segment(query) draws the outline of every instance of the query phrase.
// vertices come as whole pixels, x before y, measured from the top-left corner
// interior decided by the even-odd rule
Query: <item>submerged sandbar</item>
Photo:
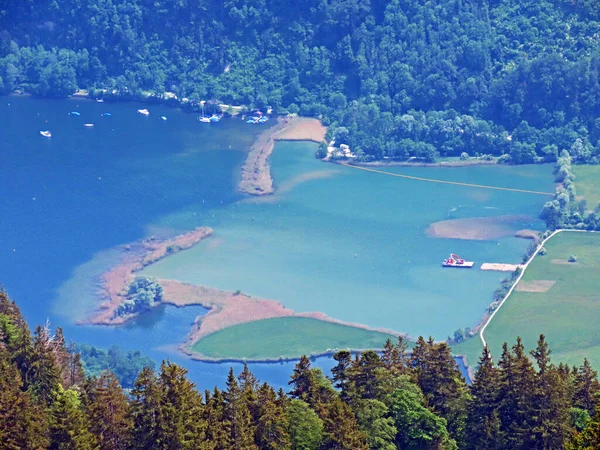
[[[447,238],[469,240],[485,240],[496,239],[509,236],[514,234],[514,225],[526,221],[532,221],[531,217],[524,215],[505,215],[503,216],[470,218],[462,219],[453,219],[441,221],[433,223],[427,228],[426,232],[429,236],[437,238]]]

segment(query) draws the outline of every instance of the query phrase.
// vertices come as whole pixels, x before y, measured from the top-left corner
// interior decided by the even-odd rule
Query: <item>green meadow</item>
[[[527,269],[518,286],[485,330],[484,336],[496,361],[500,356],[503,342],[513,344],[517,336],[521,336],[527,349],[533,349],[540,334],[545,334],[553,352],[552,361],[580,365],[586,357],[596,369],[600,369],[600,264],[600,233],[561,232],[549,240],[545,246],[548,254],[536,256]],[[470,365],[476,364],[482,348],[479,336],[453,347],[456,354],[466,355]],[[576,263],[567,262],[571,255],[577,255]],[[526,292],[521,289],[526,289],[540,292]]]
[[[596,165],[573,165],[572,170],[575,176],[575,185],[578,196],[583,196],[586,200],[588,209],[591,210],[595,209],[600,203],[600,166]]]
[[[395,337],[384,333],[337,324],[309,318],[297,317],[285,317],[254,321],[230,327],[211,334],[192,345],[190,349],[206,357],[217,359],[235,359],[260,360],[286,358],[296,358],[304,355],[317,354],[338,349],[381,349],[387,338],[391,338],[395,341]]]

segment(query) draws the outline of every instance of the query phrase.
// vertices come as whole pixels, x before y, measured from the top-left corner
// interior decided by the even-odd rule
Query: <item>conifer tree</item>
[[[498,365],[501,369],[500,394],[500,404],[499,413],[502,426],[501,432],[504,438],[502,443],[503,448],[520,449],[527,449],[532,447],[532,438],[531,431],[532,427],[535,379],[535,370],[526,354],[521,339],[517,337],[517,343],[509,350],[507,344],[503,344],[503,352]]]
[[[206,441],[211,444],[215,450],[223,450],[232,448],[231,439],[231,423],[226,416],[225,409],[225,401],[220,390],[215,387],[212,396],[207,390],[205,393],[205,407],[203,413],[203,419],[207,424],[206,437]]]
[[[338,362],[331,370],[334,383],[336,388],[340,389],[341,397],[346,403],[353,395],[354,388],[352,389],[348,373],[352,363],[352,358],[350,352],[346,350],[336,352],[332,358]]]
[[[205,439],[206,424],[202,417],[202,400],[194,384],[186,378],[187,370],[177,365],[167,361],[162,363],[158,379],[158,385],[160,404],[158,425],[157,430],[159,443],[152,448],[168,450],[173,449],[200,449]]]
[[[50,404],[61,380],[61,370],[58,364],[52,341],[47,327],[37,326],[34,336],[31,363],[29,377],[31,384],[29,388],[34,398],[45,404]]]
[[[141,450],[153,448],[159,437],[160,405],[160,393],[158,388],[154,371],[149,367],[145,367],[140,372],[131,391],[132,398],[130,411],[131,421],[133,425],[131,432],[131,444],[133,449]]]
[[[474,450],[482,449],[493,450],[502,450],[500,430],[501,426],[498,410],[500,382],[500,372],[494,365],[488,348],[486,345],[479,360],[479,364],[470,390],[471,396],[467,404],[468,412],[466,434],[466,448]]]
[[[468,395],[464,380],[452,356],[451,351],[446,343],[436,344],[431,337],[426,343],[422,338],[416,344],[411,360],[411,365],[413,366],[417,383],[425,396],[429,405],[447,421],[448,432],[460,445],[463,439],[466,416],[466,403]]]
[[[409,359],[408,352],[408,344],[406,340],[403,336],[399,336],[398,341],[395,346],[389,337],[384,345],[381,359],[385,368],[389,370],[394,375],[398,375],[407,373]]]
[[[73,390],[64,390],[60,386],[56,395],[49,409],[49,428],[50,444],[49,449],[54,450],[94,450],[98,449],[97,443],[93,434],[89,432],[89,423],[85,414],[82,409],[79,394]]]
[[[288,393],[291,397],[305,400],[308,394],[310,383],[310,370],[311,366],[309,358],[305,355],[303,355],[295,366],[290,381],[287,383],[292,386],[292,390]]]
[[[593,419],[589,421],[587,425],[584,429],[581,434],[582,438],[583,450],[595,450],[600,449],[600,408],[597,408],[596,413],[593,418]]]
[[[226,384],[228,389],[224,392],[225,408],[225,416],[231,424],[231,445],[234,450],[253,450],[257,448],[254,442],[254,429],[251,414],[240,387],[234,374],[233,369],[230,369]]]
[[[348,376],[360,399],[375,399],[379,390],[380,377],[378,375],[378,369],[383,367],[383,363],[375,351],[366,351],[356,359],[348,370]]]
[[[599,399],[597,394],[600,392],[600,385],[597,372],[593,370],[587,358],[585,358],[582,366],[577,371],[574,378],[573,406],[586,410],[592,417],[598,404]]]
[[[568,397],[566,380],[562,378],[557,370],[550,362],[550,351],[544,335],[540,335],[536,349],[531,352],[538,367],[538,373],[536,377],[533,404],[533,427],[531,431],[533,435],[534,444],[531,448],[543,450],[551,448],[562,448],[571,430],[568,425],[570,416],[569,417],[570,402]]]
[[[241,393],[241,400],[246,403],[247,408],[250,412],[252,420],[255,424],[258,418],[257,405],[257,392],[259,385],[256,377],[249,369],[245,362],[243,369],[238,376],[238,381]]]
[[[9,450],[32,449],[42,449],[48,446],[46,418],[42,410],[31,404],[29,393],[21,390],[22,384],[20,373],[15,365],[11,362],[5,349],[0,349],[0,448]]]
[[[328,449],[337,450],[367,450],[366,436],[360,430],[354,414],[348,405],[342,402],[340,398],[336,398],[328,404],[325,410],[324,424],[326,444]]]
[[[261,450],[284,450],[291,449],[291,443],[288,431],[288,423],[286,414],[282,404],[278,400],[277,395],[273,389],[265,383],[258,389],[257,396],[257,402],[258,406],[257,411],[256,443]]]
[[[115,450],[126,449],[130,441],[130,433],[132,426],[131,417],[129,413],[129,405],[116,377],[112,372],[103,372],[99,378],[92,393],[88,407],[88,413],[91,426],[90,428],[96,437],[99,444],[100,450]]]

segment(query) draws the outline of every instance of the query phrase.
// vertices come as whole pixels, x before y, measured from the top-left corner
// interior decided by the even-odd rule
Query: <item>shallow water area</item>
[[[130,103],[98,103],[82,100],[56,101],[6,97],[0,102],[1,172],[4,181],[0,188],[0,280],[33,326],[50,318],[53,325],[64,327],[67,338],[104,347],[115,345],[149,354],[158,361],[167,358],[185,365],[201,388],[223,383],[230,365],[192,362],[175,349],[184,339],[196,315],[203,313],[203,307],[163,308],[123,327],[95,327],[75,325],[98,305],[98,276],[121,257],[124,245],[151,235],[166,236],[200,226],[214,227],[214,237],[147,268],[148,273],[278,300],[296,311],[323,311],[335,319],[443,339],[455,329],[473,325],[480,319],[503,273],[441,269],[440,262],[451,252],[480,262],[519,262],[528,241],[508,237],[492,241],[465,241],[429,238],[425,231],[431,223],[448,219],[503,215],[537,216],[545,198],[539,196],[438,185],[377,175],[318,161],[313,157],[315,144],[278,142],[272,157],[272,172],[277,190],[276,195],[262,198],[241,196],[236,189],[244,153],[261,129],[233,119],[214,124],[200,124],[194,115],[159,106]],[[420,176],[542,190],[553,190],[550,166],[505,167],[478,167],[450,169],[400,168],[386,170]],[[258,377],[277,386],[285,386],[294,363],[251,364]],[[516,229],[542,226],[534,219],[513,225]],[[328,369],[331,359],[318,359],[316,364]],[[38,134],[47,128],[53,132],[50,140]],[[138,108],[149,108],[150,116],[137,115]],[[83,128],[83,123],[95,123],[92,129]],[[77,110],[82,116],[68,115]]]
[[[442,268],[440,263],[451,251],[479,264],[486,262],[519,262],[528,242],[513,237],[515,231],[524,228],[541,228],[541,223],[535,217],[545,200],[543,196],[437,184],[384,176],[324,163],[313,158],[315,144],[283,142],[276,145],[272,160],[272,174],[279,189],[273,197],[245,199],[221,209],[207,222],[215,231],[214,236],[194,248],[166,259],[144,270],[147,275],[176,279],[277,300],[298,312],[320,311],[336,319],[409,334],[414,337],[422,334],[442,340],[456,329],[477,325],[504,274],[474,270],[452,270]],[[479,167],[457,168],[394,168],[391,172],[458,181],[521,188],[551,189],[550,166],[504,167]],[[447,219],[503,216],[522,216],[505,225],[513,229],[510,236],[492,240],[435,239],[428,236],[426,230],[431,223]],[[177,224],[177,218],[167,218],[165,224]]]

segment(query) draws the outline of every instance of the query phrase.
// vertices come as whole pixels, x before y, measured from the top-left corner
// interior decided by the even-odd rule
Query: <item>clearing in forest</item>
[[[535,348],[539,334],[545,334],[553,352],[551,356],[554,363],[562,362],[579,365],[587,358],[596,370],[600,369],[600,328],[597,323],[600,316],[600,233],[570,232],[565,231],[557,234],[545,244],[547,255],[537,255],[529,265],[519,284],[485,330],[485,338],[496,361],[500,358],[502,343],[514,344],[517,336],[522,336],[526,348]],[[466,355],[470,365],[476,365],[482,349],[481,339],[477,336],[454,347],[454,353]],[[576,255],[577,263],[555,264],[555,260],[568,261],[571,255]]]

